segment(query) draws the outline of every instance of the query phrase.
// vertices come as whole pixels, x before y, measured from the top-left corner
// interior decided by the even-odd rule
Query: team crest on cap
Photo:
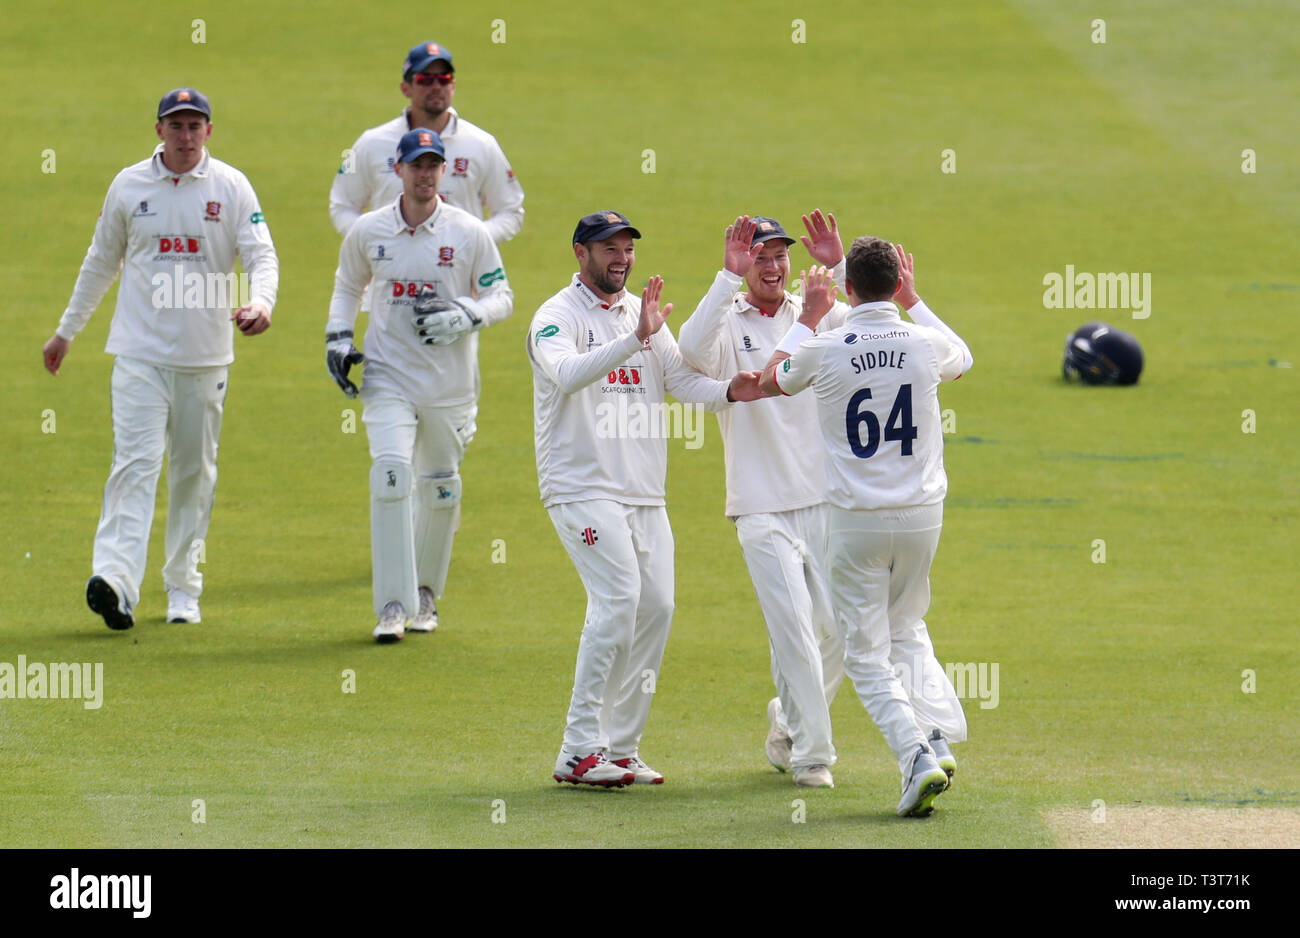
[[[424,133],[420,133],[419,138],[419,146],[432,146],[432,135],[426,132]]]
[[[428,55],[436,56],[441,54],[441,50],[436,43],[429,43],[426,47]]]
[[[759,232],[766,232],[772,230],[772,224],[768,222],[763,222],[759,224]]]
[[[453,267],[454,248],[450,246],[441,246],[438,252],[439,259],[438,266],[449,267]]]
[[[177,100],[180,101],[191,101],[191,94],[187,91],[183,90],[178,93]]]
[[[606,220],[611,223],[617,224],[622,222],[622,220],[617,214],[611,213],[606,214]]]

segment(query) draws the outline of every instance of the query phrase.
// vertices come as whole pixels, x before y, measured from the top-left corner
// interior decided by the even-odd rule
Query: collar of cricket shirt
[[[746,312],[751,310],[766,318],[776,318],[777,314],[790,302],[791,296],[789,293],[785,293],[781,304],[773,311],[769,312],[749,302],[746,292],[742,292],[737,294],[740,312]]]
[[[198,163],[191,169],[184,173],[177,174],[166,167],[162,160],[163,144],[159,143],[155,148],[152,157],[152,171],[156,179],[160,180],[168,178],[182,179],[188,176],[196,178],[205,178],[208,174],[210,156],[205,146]]]
[[[582,281],[578,273],[574,273],[572,281],[573,287],[586,305],[588,309],[593,310],[597,308],[619,312],[628,311],[627,302],[628,293],[625,289],[614,302],[608,303],[603,300]]]
[[[875,301],[861,304],[852,308],[847,315],[852,318],[876,320],[883,319],[900,319],[897,306],[891,301]]]
[[[439,138],[446,138],[455,136],[459,119],[458,114],[453,107],[448,107],[449,120],[443,130],[438,132]],[[409,106],[402,113],[401,118],[408,130],[415,129],[411,122],[411,110]]]
[[[424,222],[414,228],[407,223],[401,211],[401,206],[403,195],[399,194],[397,198],[390,204],[390,215],[394,228],[394,234],[413,234],[421,228],[428,230],[431,234],[434,230],[435,224],[440,216],[442,201],[441,196],[437,201],[434,211]]]

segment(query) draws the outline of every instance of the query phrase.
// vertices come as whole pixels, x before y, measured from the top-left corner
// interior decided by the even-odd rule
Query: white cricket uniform
[[[780,704],[777,721],[792,739],[792,768],[836,762],[829,706],[843,677],[843,648],[831,609],[824,562],[826,523],[823,448],[816,427],[816,403],[808,396],[771,398],[717,413],[726,467],[726,515],[733,520],[769,636],[772,674]],[[761,370],[802,310],[801,298],[790,293],[771,316],[751,305],[745,298],[743,278],[724,269],[679,332],[679,344],[684,358],[702,372],[716,378],[742,371]],[[848,307],[839,302],[822,322],[823,330],[842,323]],[[842,281],[843,261],[834,271]]]
[[[121,171],[111,184],[72,295],[56,332],[71,341],[84,327],[119,273],[122,278],[105,351],[116,356],[111,384],[115,451],[94,546],[93,571],[108,580],[130,609],[139,604],[157,485],[164,455],[168,458],[168,511],[164,584],[198,597],[204,581],[197,565],[209,523],[217,475],[217,452],[229,367],[234,358],[231,311],[247,299],[273,310],[278,286],[278,261],[254,188],[240,171],[204,152],[196,167],[178,176],[164,167],[160,143],[151,157]],[[242,296],[234,270],[237,257],[248,274],[248,296]]]
[[[449,108],[450,121],[439,135],[444,147],[447,169],[439,188],[440,199],[484,221],[494,242],[500,244],[514,237],[521,230],[524,218],[524,192],[499,144],[492,135],[459,116],[453,108]],[[339,234],[345,234],[367,208],[381,206],[402,194],[402,183],[395,170],[396,149],[401,136],[411,130],[408,109],[395,119],[365,131],[354,144],[349,159],[345,160],[335,177],[330,196],[330,217]]]
[[[643,343],[634,333],[640,316],[640,298],[625,291],[614,303],[605,303],[575,275],[570,285],[545,302],[533,317],[526,342],[534,376],[535,444],[541,497],[562,542],[583,581],[588,600],[563,744],[564,751],[583,755],[606,749],[610,760],[637,756],[670,627],[674,601],[673,540],[665,506],[667,447],[661,422],[665,391],[713,411],[726,407],[728,382],[709,379],[685,365],[672,334],[664,327]]]
[[[930,673],[909,694],[896,667],[899,658],[923,664],[934,655],[923,617],[929,605],[929,569],[938,543],[946,484],[942,458],[943,445],[937,390],[940,381],[958,379],[971,363],[968,348],[951,330],[903,322],[892,301],[862,304],[851,310],[844,325],[807,340],[775,370],[776,383],[786,395],[813,387],[826,456],[830,590],[838,624],[846,646],[845,668],[869,714],[888,740],[905,774],[938,714],[951,723],[961,708],[945,673],[939,687]],[[939,322],[922,303],[910,315]],[[964,715],[958,733],[944,733],[955,742],[965,738]]]
[[[425,345],[413,325],[413,307],[422,287],[433,287],[439,296],[460,301],[476,313],[484,328],[510,317],[513,299],[499,252],[484,223],[457,207],[439,202],[432,216],[413,230],[402,217],[401,197],[357,220],[343,240],[326,331],[352,330],[363,295],[368,293],[370,312],[364,346],[364,377],[361,394],[372,462],[393,461],[412,468],[416,496],[412,502],[416,543],[397,545],[401,563],[414,562],[419,583],[441,592],[438,553],[421,542],[420,528],[432,507],[422,493],[434,482],[459,481],[459,467],[474,432],[480,386],[477,330],[446,346]],[[376,578],[375,612],[380,613],[389,600],[400,600],[409,615],[415,613],[414,597],[383,595]],[[382,546],[372,529],[375,548]]]

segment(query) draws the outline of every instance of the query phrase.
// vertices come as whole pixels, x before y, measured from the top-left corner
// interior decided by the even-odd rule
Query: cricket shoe
[[[438,626],[438,617],[435,598],[431,590],[426,587],[419,587],[419,607],[416,615],[405,629],[410,632],[429,633],[435,631]]]
[[[768,702],[767,713],[769,721],[769,733],[765,742],[765,748],[768,759],[777,770],[784,773],[791,769],[792,749],[792,739],[786,732],[780,729],[778,718],[780,707],[779,697],[774,697]]]
[[[635,773],[625,768],[616,765],[608,760],[602,750],[584,755],[573,754],[562,749],[556,763],[553,778],[558,782],[568,782],[575,785],[585,785],[609,788],[621,787],[633,784],[635,780]]]
[[[664,776],[652,768],[637,756],[622,759],[612,760],[613,765],[633,773],[634,779],[633,784],[663,784]]]
[[[948,788],[951,788],[951,780],[957,768],[957,764],[950,745],[937,728],[932,731],[932,735],[929,741],[931,747],[934,751],[937,762],[947,775],[949,780]]]
[[[132,612],[129,606],[103,577],[95,575],[88,581],[86,593],[87,603],[91,610],[104,618],[105,623],[110,629],[123,630],[132,628],[134,623]]]
[[[404,609],[400,602],[394,600],[386,604],[373,631],[373,636],[376,642],[382,644],[395,643],[404,637],[407,618]]]
[[[918,746],[918,751],[913,761],[910,775],[904,775],[902,780],[903,794],[897,809],[897,816],[926,817],[933,811],[933,803],[937,796],[946,790],[948,783],[947,774],[939,765],[934,755],[923,746]]]
[[[811,788],[834,788],[833,779],[828,767],[822,763],[795,768],[793,772],[793,781],[797,786]]]
[[[197,598],[178,588],[170,588],[166,590],[168,599],[167,622],[172,623],[201,623],[200,607]]]

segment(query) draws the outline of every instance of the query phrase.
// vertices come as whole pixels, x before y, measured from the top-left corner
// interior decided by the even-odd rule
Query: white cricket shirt
[[[961,377],[968,352],[938,329],[902,321],[893,302],[874,302],[852,308],[843,326],[807,339],[794,354],[776,367],[775,380],[785,395],[813,387],[826,455],[827,501],[848,511],[903,508],[941,503],[948,487],[943,465],[943,445],[937,389],[940,382]]]
[[[728,381],[713,380],[687,366],[671,333],[665,325],[644,343],[634,335],[640,314],[640,297],[625,291],[614,303],[605,303],[574,274],[571,284],[545,302],[533,317],[526,341],[534,378],[535,444],[540,493],[545,506],[594,499],[608,499],[629,505],[664,506],[667,453],[663,416],[666,390],[682,401],[699,403],[712,412],[727,407]]]
[[[444,147],[447,169],[438,190],[442,200],[466,211],[485,222],[494,241],[499,244],[514,237],[522,229],[524,193],[502,149],[492,135],[459,116],[452,107],[448,124],[439,135]],[[344,235],[366,209],[381,206],[402,194],[402,183],[394,168],[398,142],[411,128],[406,110],[398,118],[363,132],[352,148],[351,159],[344,162],[335,177],[330,196],[330,217],[339,233]]]
[[[123,274],[105,351],[173,369],[202,368],[228,365],[234,360],[232,310],[242,305],[235,273],[236,256],[248,274],[249,299],[273,310],[278,287],[278,263],[271,237],[253,188],[242,172],[204,152],[198,164],[188,172],[177,176],[163,165],[161,143],[151,157],[120,171],[110,186],[71,297],[55,332],[69,341],[82,331],[115,279]]]
[[[466,334],[448,346],[425,345],[414,330],[413,307],[422,286],[435,287],[438,295],[467,304],[483,321],[483,329],[511,315],[513,298],[499,252],[484,224],[462,209],[440,202],[428,220],[412,230],[401,214],[400,197],[379,210],[365,214],[349,230],[342,243],[326,332],[353,328],[363,294],[370,283],[368,326],[364,346],[364,381],[367,387],[394,391],[418,406],[451,406],[476,400],[479,392],[478,330]]]
[[[727,516],[794,510],[825,502],[824,450],[817,427],[817,407],[810,395],[769,398],[719,412],[717,416],[724,447]],[[746,301],[742,277],[724,269],[717,274],[715,281],[690,318],[681,326],[678,342],[685,361],[711,377],[720,378],[741,371],[762,371],[779,343],[802,312],[802,298],[790,293],[771,317]],[[837,303],[818,326],[823,331],[840,325],[848,311],[847,304]],[[835,269],[842,281],[843,263]]]

